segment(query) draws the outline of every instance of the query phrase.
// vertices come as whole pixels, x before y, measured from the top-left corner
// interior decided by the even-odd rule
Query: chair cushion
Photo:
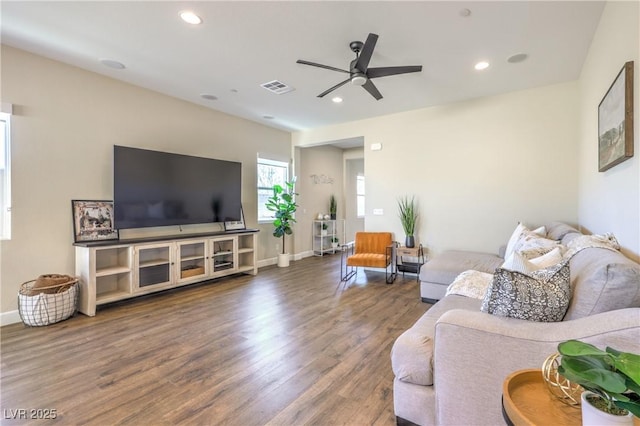
[[[347,258],[347,265],[357,267],[367,267],[384,268],[388,266],[387,257],[385,254],[365,253],[357,253]]]
[[[389,232],[357,232],[355,238],[355,254],[366,253],[373,253],[385,255],[387,247],[393,243],[392,234]]]

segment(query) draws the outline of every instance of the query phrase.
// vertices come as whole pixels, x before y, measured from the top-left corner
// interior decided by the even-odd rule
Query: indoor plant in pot
[[[414,196],[410,198],[406,196],[398,200],[399,214],[400,220],[406,236],[405,242],[405,246],[412,249],[415,245],[415,241],[414,234],[418,217]]]
[[[338,247],[339,239],[335,236],[331,238],[331,245],[333,249],[336,249]]]
[[[330,207],[329,205],[330,219],[332,220],[336,220],[337,216],[337,202],[335,196],[332,194],[330,197]]]
[[[273,186],[273,195],[269,197],[265,205],[268,210],[274,212],[274,222],[273,220],[274,230],[273,235],[278,238],[282,238],[282,253],[278,255],[278,267],[289,267],[289,255],[285,249],[285,235],[292,235],[292,224],[296,222],[293,214],[296,210],[298,206],[295,202],[295,196],[298,195],[295,191],[295,178],[290,182],[285,182],[285,187],[277,184]]]
[[[583,425],[621,424],[632,425],[632,414],[640,418],[640,355],[616,350],[608,347],[603,351],[592,345],[576,340],[569,340],[558,345],[558,351],[562,357],[558,372],[571,382],[581,385],[585,390],[582,396],[582,415]]]

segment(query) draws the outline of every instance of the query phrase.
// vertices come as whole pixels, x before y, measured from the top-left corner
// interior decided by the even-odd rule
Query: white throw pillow
[[[523,225],[520,221],[510,237],[507,244],[505,252],[505,259],[510,257],[514,250],[515,246],[523,232],[528,229]]]
[[[556,247],[551,251],[539,257],[534,258],[529,260],[529,262],[535,265],[540,269],[548,268],[559,263],[563,260],[562,252],[560,247]]]

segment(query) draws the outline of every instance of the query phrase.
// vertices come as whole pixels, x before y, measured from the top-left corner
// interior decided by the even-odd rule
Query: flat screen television
[[[114,224],[116,229],[125,229],[177,225],[209,223],[241,220],[241,163],[114,145]]]

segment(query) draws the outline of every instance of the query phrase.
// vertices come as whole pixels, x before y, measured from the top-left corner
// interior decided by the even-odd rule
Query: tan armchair
[[[394,249],[396,245],[390,232],[356,232],[355,241],[344,245],[343,248],[341,262],[341,282],[346,281],[357,274],[357,267],[381,268],[385,268],[385,279],[388,284],[394,283],[397,273],[394,260]]]

